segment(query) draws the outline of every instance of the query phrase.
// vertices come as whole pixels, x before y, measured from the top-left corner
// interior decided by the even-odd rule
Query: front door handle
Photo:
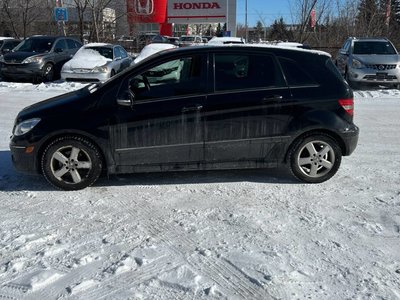
[[[201,105],[195,105],[193,106],[183,107],[182,110],[183,113],[190,112],[194,112],[199,111],[204,107]]]

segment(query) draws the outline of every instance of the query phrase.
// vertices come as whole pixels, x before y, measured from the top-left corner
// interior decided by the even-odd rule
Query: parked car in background
[[[193,35],[184,35],[179,38],[179,46],[182,47],[198,45],[202,45],[203,43],[202,37],[201,36]]]
[[[92,185],[104,171],[109,174],[122,173],[189,170],[206,170],[277,167],[284,164],[301,182],[318,183],[328,180],[337,172],[343,156],[351,155],[357,145],[359,130],[353,122],[353,93],[332,62],[330,55],[325,52],[262,46],[233,45],[228,47],[212,46],[182,48],[161,52],[139,62],[125,72],[116,75],[105,84],[92,84],[82,89],[29,106],[20,112],[16,118],[10,145],[13,163],[18,170],[41,173],[52,185],[65,190],[77,190]]]
[[[86,81],[91,82],[98,81],[103,82],[114,76],[116,74],[129,67],[132,61],[132,59],[124,48],[119,45],[100,43],[91,43],[82,47],[74,56],[71,60],[64,64],[61,71],[61,79],[68,81]]]
[[[339,52],[336,58],[336,65],[342,74],[353,88],[358,88],[363,84],[385,85],[400,88],[400,57],[394,45],[387,38],[348,38]]]
[[[208,41],[208,44],[211,45],[216,45],[233,44],[245,44],[245,40],[240,37],[214,37]]]
[[[8,38],[0,37],[0,55],[3,55],[9,52],[18,45],[21,41],[21,40],[10,38]]]
[[[42,36],[33,36],[24,40],[10,52],[0,57],[1,67],[0,72],[4,79],[9,80],[29,80],[34,82],[49,81],[59,78],[62,65],[74,55],[82,45],[78,40],[66,37]]]

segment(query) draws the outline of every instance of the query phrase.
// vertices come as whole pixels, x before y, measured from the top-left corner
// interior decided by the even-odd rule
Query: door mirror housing
[[[135,94],[131,91],[130,90],[125,93],[124,93],[123,97],[121,97],[117,98],[117,104],[121,106],[128,106],[132,108],[133,108],[135,98]]]
[[[56,53],[60,53],[63,52],[63,49],[61,48],[57,48],[54,50]]]

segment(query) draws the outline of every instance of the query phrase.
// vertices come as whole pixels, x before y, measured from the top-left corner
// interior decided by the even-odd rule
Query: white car
[[[74,56],[71,60],[64,64],[61,71],[61,78],[66,81],[79,81],[94,82],[98,81],[103,82],[130,66],[132,59],[123,47],[118,45],[99,43],[91,43],[82,47]]]

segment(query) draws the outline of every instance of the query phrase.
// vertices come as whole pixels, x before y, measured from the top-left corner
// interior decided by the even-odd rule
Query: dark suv
[[[12,51],[0,57],[1,68],[0,73],[5,80],[30,80],[34,82],[47,81],[51,81],[60,76],[60,72],[62,65],[72,57],[83,44],[74,39],[65,37],[41,36],[34,36],[24,40]]]
[[[359,131],[353,123],[353,93],[333,64],[329,55],[323,52],[272,47],[238,46],[203,46],[169,50],[155,54],[116,76],[104,84],[90,85],[82,89],[35,104],[22,110],[17,116],[10,145],[14,164],[18,170],[42,173],[51,184],[65,190],[81,189],[94,183],[102,172],[115,173],[188,170],[255,168],[275,167],[283,163],[287,164],[294,175],[302,181],[312,183],[322,182],[333,176],[339,168],[342,156],[350,155],[356,147]]]

